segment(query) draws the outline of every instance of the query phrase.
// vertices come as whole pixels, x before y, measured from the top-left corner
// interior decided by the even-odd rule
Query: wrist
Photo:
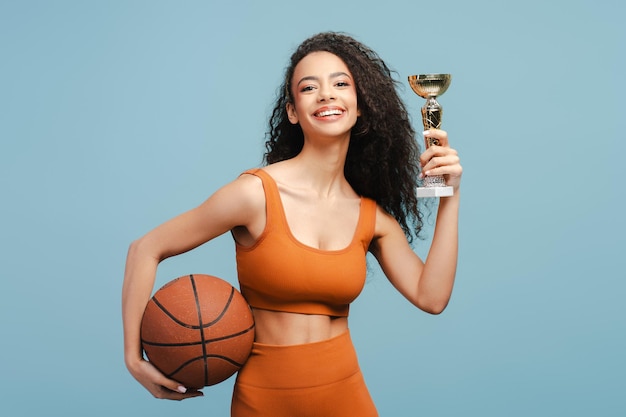
[[[133,351],[134,352],[129,352],[125,353],[124,358],[125,364],[128,370],[132,373],[133,371],[134,370],[138,368],[144,360],[143,356],[141,352],[138,353]]]
[[[460,189],[458,188],[454,188],[453,194],[451,196],[447,197],[440,198],[440,205],[442,204],[447,205],[453,203],[454,203],[458,204],[460,200]]]

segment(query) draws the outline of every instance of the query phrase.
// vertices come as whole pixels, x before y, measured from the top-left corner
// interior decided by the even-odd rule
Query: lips
[[[346,111],[338,107],[323,107],[315,112],[314,115],[316,117],[320,117],[339,116],[341,115]]]

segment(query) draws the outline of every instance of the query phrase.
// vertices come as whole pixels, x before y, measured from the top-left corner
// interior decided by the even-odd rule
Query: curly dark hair
[[[303,132],[298,124],[294,125],[288,119],[286,105],[292,101],[291,83],[296,65],[309,53],[321,51],[330,52],[343,60],[352,74],[356,88],[358,106],[361,114],[352,130],[344,171],[347,180],[358,195],[373,199],[398,221],[409,241],[419,234],[423,225],[422,214],[418,207],[418,200],[415,195],[420,167],[418,158],[420,151],[406,108],[395,89],[399,83],[392,76],[392,72],[376,52],[346,34],[334,32],[325,32],[313,36],[303,42],[292,55],[269,121],[269,129],[266,135],[264,162],[269,164],[292,158],[301,151],[304,141]]]

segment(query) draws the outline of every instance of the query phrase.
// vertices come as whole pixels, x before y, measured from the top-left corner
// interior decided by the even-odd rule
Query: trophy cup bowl
[[[413,75],[408,77],[409,84],[415,93],[426,100],[426,104],[421,109],[424,130],[435,129],[440,129],[441,125],[442,109],[441,105],[437,102],[436,98],[444,93],[450,85],[451,79],[451,74],[423,74],[419,75]],[[430,197],[444,197],[453,195],[453,188],[446,185],[445,180],[443,176],[428,176],[424,178],[422,187],[417,188],[416,192],[417,198]],[[439,140],[435,138],[425,138],[426,149],[432,145],[439,145]]]
[[[442,95],[449,87],[451,80],[451,74],[423,74],[421,75],[413,75],[408,77],[409,84],[414,92],[421,97],[425,99]]]

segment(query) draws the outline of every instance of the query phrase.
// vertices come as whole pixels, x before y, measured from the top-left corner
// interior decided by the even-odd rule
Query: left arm
[[[418,257],[409,245],[404,233],[395,219],[379,208],[377,216],[375,237],[370,249],[380,264],[385,274],[395,288],[412,303],[422,310],[434,314],[440,314],[447,305],[451,295],[456,272],[458,252],[458,221],[460,198],[460,181],[462,170],[457,153],[448,146],[447,134],[440,130],[429,130],[426,135],[440,139],[441,145],[429,147],[420,157],[425,175],[444,175],[447,184],[454,187],[454,196],[440,199],[432,244],[425,262]]]

